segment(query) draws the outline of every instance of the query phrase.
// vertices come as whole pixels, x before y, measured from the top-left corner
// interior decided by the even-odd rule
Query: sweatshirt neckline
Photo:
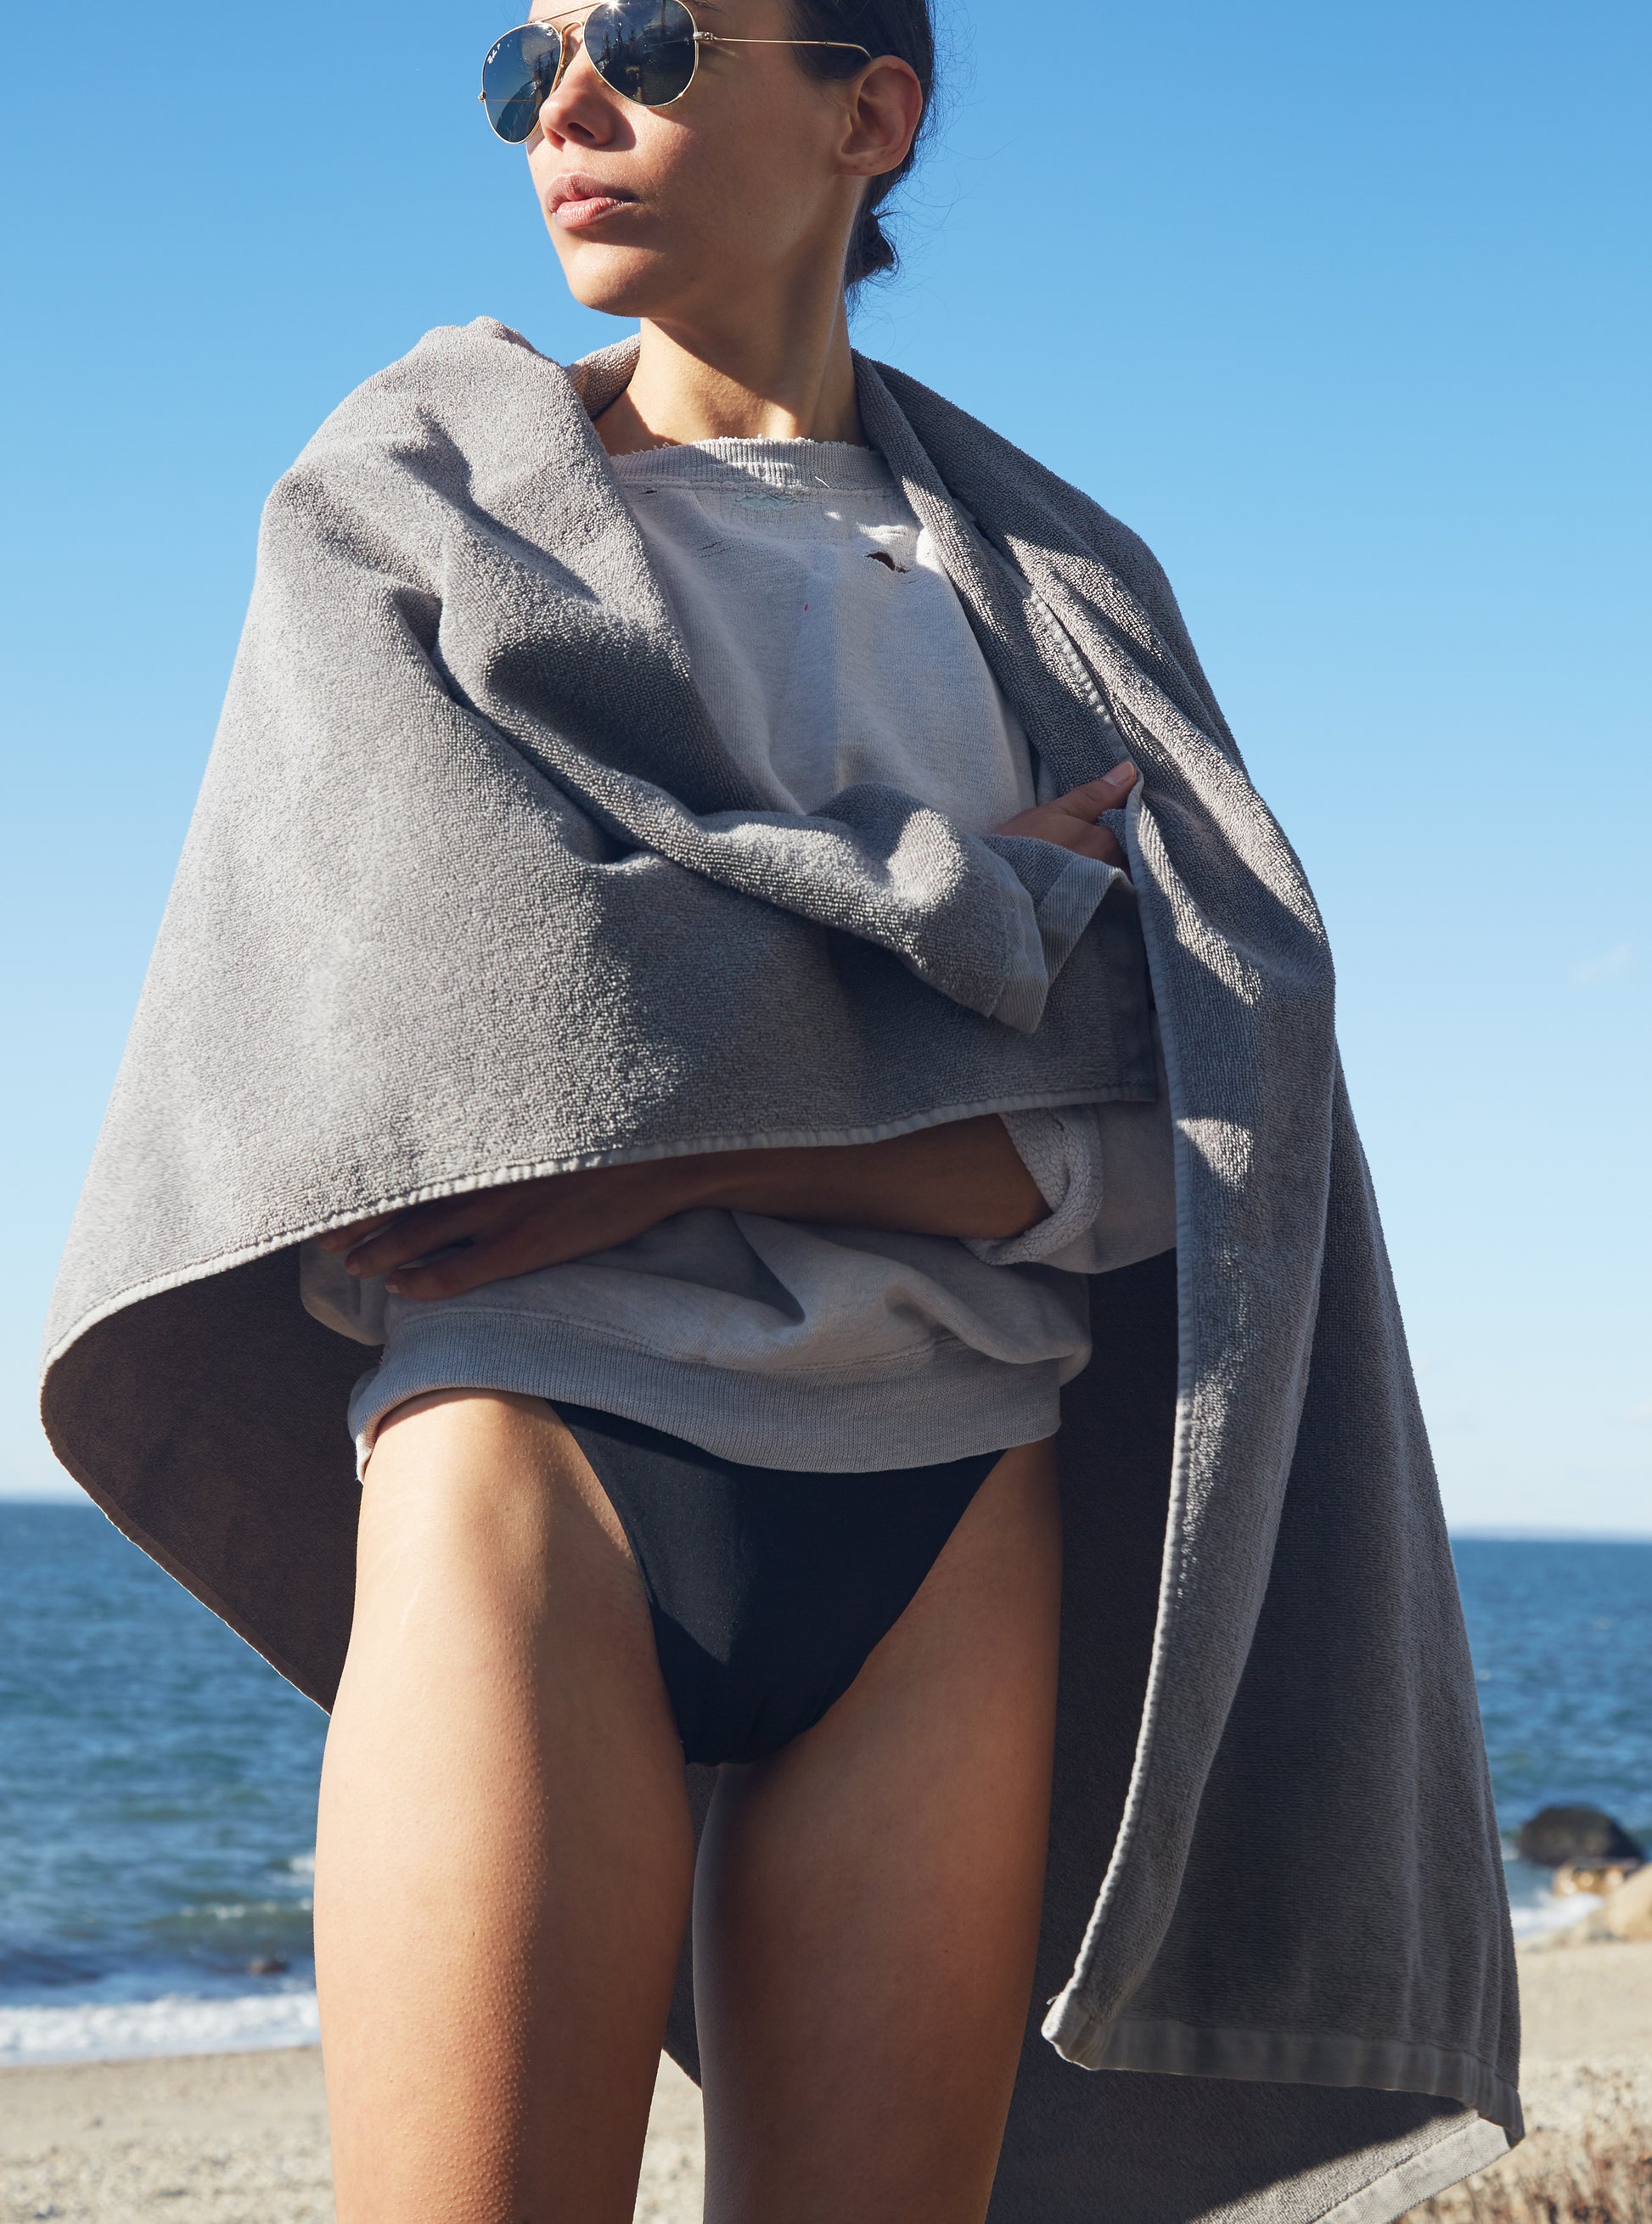
[[[617,477],[623,485],[730,487],[756,480],[767,486],[798,494],[839,490],[888,490],[892,482],[888,465],[877,450],[840,442],[800,439],[718,438],[699,442],[652,449],[610,458]]]

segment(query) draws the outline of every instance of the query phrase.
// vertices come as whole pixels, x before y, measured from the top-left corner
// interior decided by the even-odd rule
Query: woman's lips
[[[632,197],[592,180],[574,175],[557,179],[548,196],[552,219],[560,229],[577,230],[591,226],[630,202]]]

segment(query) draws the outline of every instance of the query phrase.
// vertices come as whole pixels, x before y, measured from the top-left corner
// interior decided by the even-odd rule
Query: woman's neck
[[[618,455],[717,438],[818,439],[864,445],[845,305],[839,292],[831,301],[772,322],[767,331],[746,322],[739,332],[710,336],[646,320],[641,325],[641,352],[629,387],[598,420],[597,432],[609,454]]]

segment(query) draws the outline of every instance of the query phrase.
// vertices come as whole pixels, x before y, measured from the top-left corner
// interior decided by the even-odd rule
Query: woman
[[[712,2219],[1236,2215],[1265,2185],[1282,2216],[1390,2217],[1519,2137],[1506,1915],[1460,1621],[1379,1239],[1335,1065],[1324,934],[1295,862],[1249,785],[1152,559],[1085,497],[849,345],[845,289],[890,261],[877,211],[910,161],[931,93],[932,31],[921,0],[623,0],[519,27],[486,60],[489,120],[518,143],[575,297],[641,324],[640,339],[563,373],[495,325],[434,336],[343,407],[275,494],[230,709],[60,1294],[46,1406],[62,1457],[159,1557],[333,1710],[318,1829],[316,1947],[341,2222],[629,2216],[661,2037],[703,2077]],[[357,1526],[337,1461],[347,1412],[362,1481]]]

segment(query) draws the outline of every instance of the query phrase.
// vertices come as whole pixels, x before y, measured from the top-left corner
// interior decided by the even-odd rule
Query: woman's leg
[[[566,1430],[540,1400],[447,1392],[403,1406],[383,1428],[364,1482],[355,1622],[322,1770],[315,1915],[320,1998],[340,2224],[629,2223],[668,2000],[692,1886],[693,1844],[680,1747],[658,1671],[647,1607],[619,1526]]]
[[[822,1722],[761,1765],[723,1771],[701,1848],[694,1911],[696,1984],[708,2133],[706,2224],[979,2224],[985,2215],[1029,2005],[1048,1839],[1060,1612],[1060,1521],[1053,1442],[1007,1453],[982,1487],[913,1602]]]

